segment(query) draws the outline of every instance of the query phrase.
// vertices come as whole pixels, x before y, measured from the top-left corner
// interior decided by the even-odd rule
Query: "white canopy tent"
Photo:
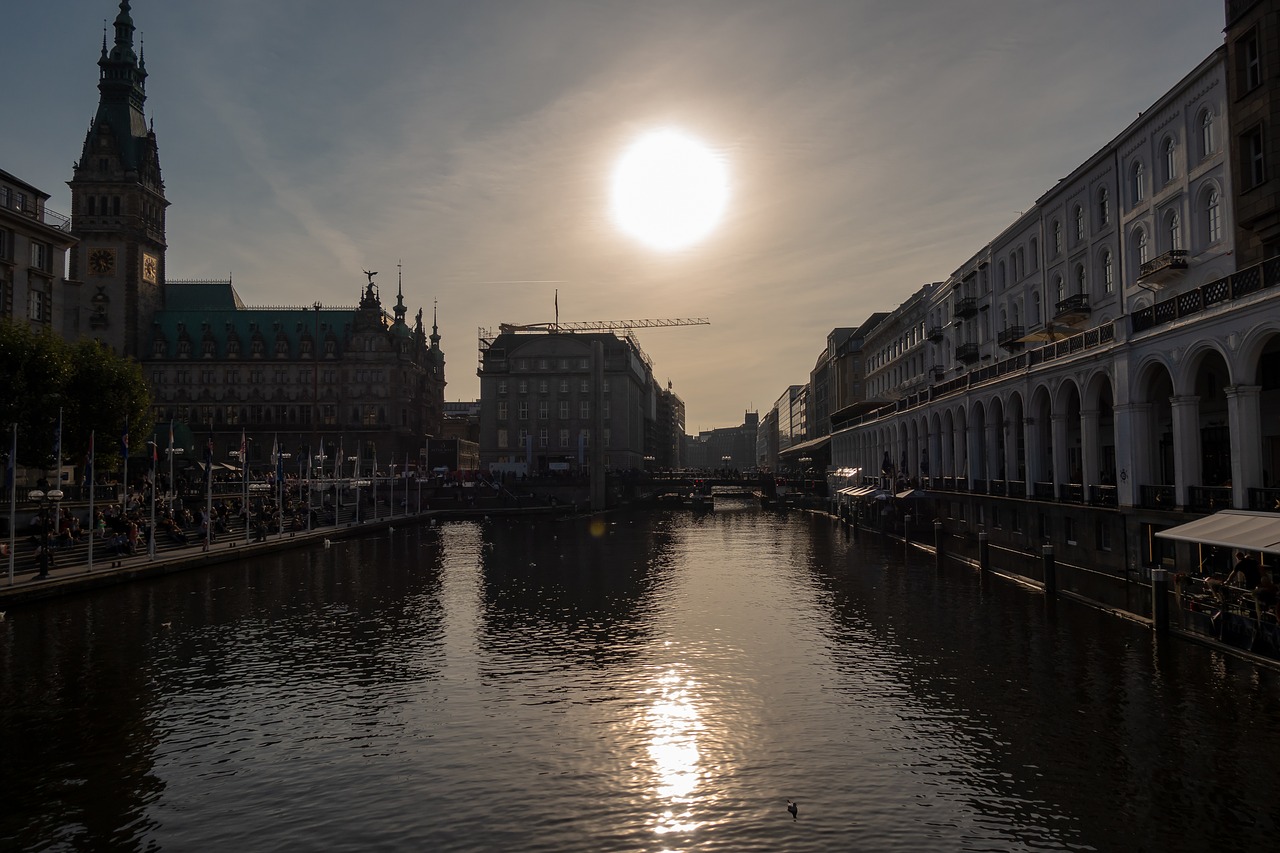
[[[1238,510],[1225,510],[1212,515],[1156,533],[1155,537],[1254,552],[1263,552],[1280,555],[1280,514],[1263,513]]]

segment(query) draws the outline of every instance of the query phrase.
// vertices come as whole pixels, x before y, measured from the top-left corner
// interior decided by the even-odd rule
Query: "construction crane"
[[[499,325],[499,334],[542,334],[608,332],[622,333],[640,355],[647,365],[652,369],[652,362],[640,347],[633,330],[637,328],[650,328],[710,325],[709,318],[669,318],[664,319],[610,320],[521,324],[503,323]],[[482,327],[478,331],[480,361],[482,370],[484,357],[496,338],[491,330]]]

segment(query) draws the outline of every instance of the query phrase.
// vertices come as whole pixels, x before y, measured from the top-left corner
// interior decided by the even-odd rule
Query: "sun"
[[[613,172],[611,197],[613,218],[621,230],[656,250],[671,251],[687,247],[705,238],[722,219],[729,197],[728,169],[724,160],[698,139],[674,128],[651,131],[637,140],[624,152]]]

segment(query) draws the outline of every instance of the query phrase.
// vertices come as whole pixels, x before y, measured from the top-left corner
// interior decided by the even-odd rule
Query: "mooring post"
[[[1151,574],[1153,617],[1153,626],[1157,633],[1162,634],[1167,633],[1169,622],[1168,591],[1168,573],[1166,569],[1158,568],[1152,570]]]
[[[941,569],[944,563],[945,549],[945,534],[943,528],[943,522],[939,519],[935,519],[933,523],[934,529],[936,564],[937,568]]]
[[[987,571],[990,567],[989,548],[988,533],[984,530],[980,530],[978,534],[978,547],[979,563],[981,571]]]
[[[1056,571],[1056,567],[1053,546],[1045,543],[1042,547],[1043,578],[1044,592],[1049,595],[1056,595],[1057,590]]]

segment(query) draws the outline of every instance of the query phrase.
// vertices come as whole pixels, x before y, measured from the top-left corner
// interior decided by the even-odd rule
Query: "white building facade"
[[[953,274],[926,307],[925,335],[953,348],[934,381],[920,390],[889,381],[884,389],[906,392],[834,435],[832,465],[883,473],[883,459],[893,460],[895,478],[956,495],[949,503],[965,521],[1008,530],[1012,545],[1057,541],[1068,547],[1114,550],[1117,565],[1153,560],[1143,533],[1173,523],[1179,513],[1267,504],[1280,496],[1273,487],[1280,468],[1280,288],[1280,261],[1235,270],[1227,145],[1225,48],[1211,55],[1120,135],[1038,200],[1034,206]],[[883,327],[908,326],[907,302]],[[907,351],[877,370],[890,369]]]

